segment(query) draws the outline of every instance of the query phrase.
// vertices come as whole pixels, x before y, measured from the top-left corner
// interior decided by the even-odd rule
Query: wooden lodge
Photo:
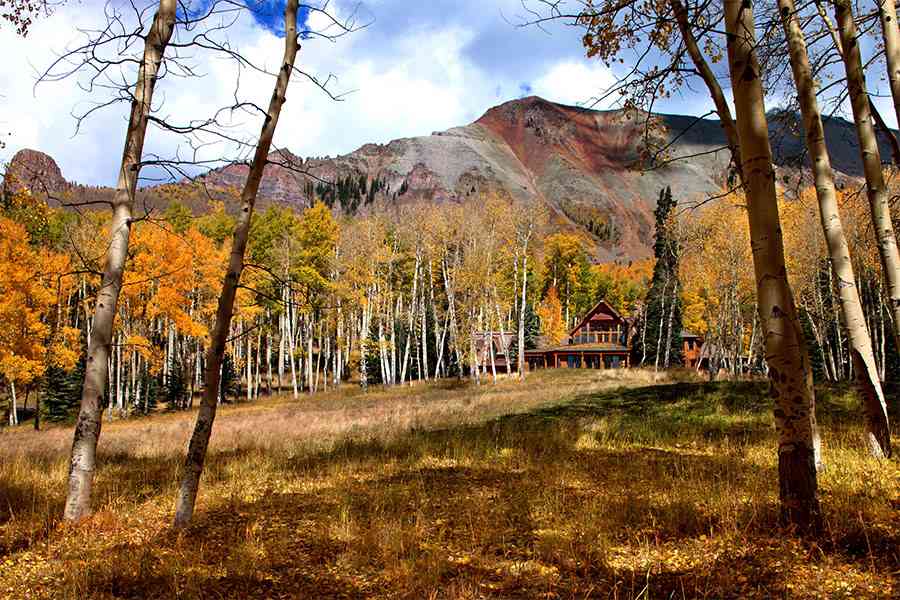
[[[591,369],[616,368],[625,368],[629,366],[629,322],[604,300],[600,300],[569,333],[559,346],[526,351],[525,356],[528,368],[532,370],[542,368],[587,368]]]
[[[476,332],[473,337],[476,357],[479,368],[487,370],[491,368],[492,362],[495,369],[505,371],[509,369],[516,370],[515,361],[511,360],[510,354],[516,343],[515,334],[511,332],[496,332]]]
[[[695,369],[702,368],[700,364],[702,357],[703,336],[684,330],[682,332],[684,366],[691,369]]]

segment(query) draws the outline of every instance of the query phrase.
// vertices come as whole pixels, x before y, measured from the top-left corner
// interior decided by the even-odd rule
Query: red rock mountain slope
[[[681,206],[694,204],[723,189],[729,159],[718,121],[664,115],[654,116],[648,130],[646,117],[615,111],[596,111],[557,104],[532,96],[493,107],[474,123],[421,137],[398,139],[385,144],[368,144],[344,156],[303,159],[283,150],[271,157],[274,164],[267,167],[260,191],[260,205],[272,203],[303,207],[322,194],[324,182],[378,180],[381,184],[373,203],[359,202],[343,209],[348,212],[388,209],[395,204],[414,202],[463,202],[489,192],[548,206],[557,227],[582,230],[594,240],[597,259],[603,260],[628,259],[649,256],[653,229],[652,215],[659,190],[669,185]],[[44,181],[52,189],[68,185],[49,156],[25,149],[15,156],[9,172],[25,174],[29,185]],[[851,125],[840,119],[831,119],[825,128],[837,170],[851,176],[859,173]],[[772,117],[770,121],[777,164],[789,167],[803,161],[802,145],[791,127]],[[210,187],[241,186],[246,175],[247,165],[235,164],[210,172],[201,178]],[[655,147],[668,146],[651,165],[641,151],[650,139]],[[26,175],[39,173],[37,180]],[[335,211],[342,205],[335,199]]]

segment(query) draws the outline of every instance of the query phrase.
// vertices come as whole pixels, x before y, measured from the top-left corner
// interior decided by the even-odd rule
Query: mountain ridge
[[[659,190],[670,185],[681,205],[697,203],[722,190],[728,180],[729,156],[719,121],[680,115],[627,113],[622,110],[602,111],[554,103],[533,95],[491,107],[475,122],[426,135],[394,139],[384,144],[367,143],[352,152],[335,157],[301,158],[284,149],[272,154],[259,190],[259,205],[277,204],[301,208],[309,206],[316,196],[325,199],[334,209],[354,214],[395,204],[461,202],[487,194],[496,194],[522,202],[539,202],[547,207],[557,228],[579,230],[593,240],[596,260],[627,260],[649,256],[652,242],[653,212]],[[826,121],[826,136],[838,180],[845,181],[860,176],[859,153],[851,123],[835,118]],[[770,122],[776,164],[781,178],[791,177],[805,158],[797,120],[786,113]],[[37,179],[48,188],[69,186],[51,157],[32,150],[23,150],[15,155],[7,171],[33,189]],[[197,178],[213,189],[242,185],[249,167],[235,162]],[[648,152],[667,147],[667,153],[649,162]],[[152,196],[153,187],[142,190]],[[186,179],[175,185],[189,185]]]

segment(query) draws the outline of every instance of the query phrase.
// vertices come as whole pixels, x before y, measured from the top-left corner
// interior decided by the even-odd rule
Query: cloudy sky
[[[336,41],[312,38],[304,42],[297,64],[319,79],[334,75],[332,92],[347,92],[342,101],[335,103],[308,81],[292,80],[275,143],[302,156],[336,155],[349,152],[368,142],[383,143],[399,137],[422,135],[471,122],[497,103],[532,94],[569,104],[584,103],[608,86],[613,76],[600,62],[584,58],[577,30],[555,25],[546,30],[515,26],[529,17],[517,0],[331,0],[330,9],[340,20],[355,14],[355,24],[368,26]],[[114,184],[129,107],[123,102],[92,115],[77,132],[73,115],[111,97],[106,89],[85,90],[86,75],[35,85],[37,77],[61,52],[84,41],[79,29],[94,29],[106,22],[104,1],[70,0],[51,16],[35,24],[25,41],[4,27],[0,31],[0,127],[8,146],[0,152],[0,161],[6,161],[21,147],[37,148],[55,157],[67,178],[87,184]],[[159,114],[179,122],[205,118],[217,108],[233,102],[237,80],[239,97],[264,105],[271,93],[271,79],[245,69],[239,74],[233,61],[194,53],[185,59],[204,77],[197,79],[169,78],[158,87]],[[263,13],[243,16],[219,37],[260,65],[277,68],[283,49],[276,10],[270,18]],[[711,104],[702,96],[682,96],[658,107],[666,113],[704,114]],[[181,141],[153,130],[148,135],[146,150],[171,157]],[[250,137],[259,129],[259,120],[244,113],[231,118],[232,134]],[[306,25],[320,31],[327,21],[314,13]],[[206,149],[207,156],[229,154],[233,149]],[[125,3],[111,0],[111,7],[122,9]],[[124,9],[124,19],[134,22],[133,14]],[[196,6],[209,1],[194,0]]]

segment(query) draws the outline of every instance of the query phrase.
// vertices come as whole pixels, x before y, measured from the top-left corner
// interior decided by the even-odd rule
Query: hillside
[[[631,259],[649,255],[652,232],[652,214],[658,190],[670,184],[681,205],[693,204],[722,189],[727,177],[728,156],[719,122],[674,115],[654,115],[648,137],[644,115],[628,115],[620,111],[596,111],[553,103],[537,97],[529,97],[494,106],[474,123],[425,136],[393,140],[386,144],[367,144],[344,156],[305,159],[281,150],[267,169],[260,191],[260,206],[272,203],[300,207],[308,206],[312,198],[325,196],[335,209],[348,213],[372,210],[389,210],[393,204],[415,202],[460,202],[489,192],[524,201],[546,204],[558,227],[581,229],[594,240],[598,260]],[[836,117],[826,123],[826,135],[839,182],[859,175],[860,167],[853,125]],[[52,158],[34,150],[22,150],[13,160],[8,170],[35,189],[69,187]],[[790,177],[805,158],[795,119],[771,118],[773,146],[782,177]],[[242,185],[248,166],[235,164],[208,173],[201,178],[211,189]],[[667,152],[654,165],[641,158],[647,136],[654,147],[667,146]],[[141,197],[150,205],[157,204],[155,188],[145,188]],[[88,189],[94,196],[110,192],[101,188]]]

